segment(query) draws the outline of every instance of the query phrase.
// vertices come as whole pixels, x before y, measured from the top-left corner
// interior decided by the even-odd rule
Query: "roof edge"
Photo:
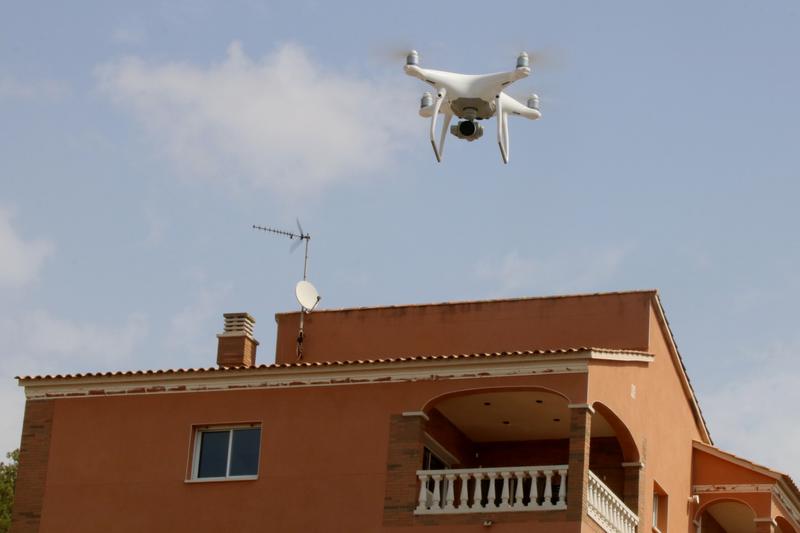
[[[682,386],[690,401],[696,424],[701,434],[707,442],[713,445],[713,443],[708,426],[699,404],[697,397],[690,380],[684,363],[677,346],[674,335],[672,331],[661,301],[658,291],[653,291],[652,296],[652,300],[655,304],[656,315],[659,321],[661,328],[664,330],[669,350],[678,370]]]
[[[34,385],[36,382],[71,381],[83,379],[106,378],[112,379],[119,378],[158,376],[182,374],[241,373],[285,368],[318,368],[378,364],[400,364],[408,362],[490,358],[507,358],[523,356],[569,356],[583,353],[609,355],[608,359],[635,362],[646,362],[653,357],[652,353],[632,350],[622,350],[594,347],[569,347],[565,348],[543,350],[539,349],[493,352],[480,352],[461,354],[448,354],[386,357],[373,359],[283,363],[264,364],[247,367],[242,366],[226,367],[211,367],[147,370],[112,371],[69,374],[15,376],[20,386]],[[603,359],[602,355],[596,359]]]
[[[536,300],[549,300],[592,297],[601,296],[644,294],[657,294],[657,289],[643,289],[635,290],[569,294],[567,295],[552,295],[475,300],[449,301],[412,304],[384,305],[323,309],[315,308],[314,314],[358,311],[381,310],[448,306],[469,305],[489,303],[516,302]],[[275,313],[275,317],[296,315],[300,311],[287,311]]]

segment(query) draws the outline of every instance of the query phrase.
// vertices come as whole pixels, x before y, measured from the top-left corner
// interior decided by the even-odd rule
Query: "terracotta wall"
[[[687,504],[692,483],[692,440],[701,440],[701,435],[678,376],[678,369],[670,354],[665,335],[656,316],[655,307],[650,310],[650,335],[649,350],[656,358],[650,365],[596,361],[591,364],[589,389],[590,403],[600,401],[623,421],[632,434],[645,467],[643,479],[644,493],[640,501],[641,527],[648,532],[651,526],[653,482],[657,481],[670,497],[669,526],[680,531],[690,527],[692,510]]]
[[[462,303],[443,305],[407,306],[333,311],[317,311],[305,317],[304,361],[347,360],[393,356],[429,354],[448,354],[574,347],[593,347],[644,350],[648,347],[648,311],[653,292],[629,293]],[[299,313],[276,314],[277,325],[276,358],[278,362],[295,362]]]
[[[434,396],[459,390],[497,386],[539,386],[562,390],[574,396],[585,374],[490,378],[216,392],[86,397],[51,401],[54,411],[40,531],[51,533],[70,532],[200,532],[273,530],[283,532],[306,531],[346,532],[361,531],[408,531],[408,527],[384,523],[384,511],[391,486],[415,490],[417,480],[412,477],[389,478],[392,471],[417,469],[421,461],[421,430],[404,424],[403,412],[418,411]],[[200,483],[186,483],[193,426],[256,421],[262,424],[261,461],[258,480]],[[437,523],[437,517],[415,518],[406,510],[396,514],[418,525],[440,523],[437,532],[479,531],[483,518],[478,515],[443,518]],[[522,513],[501,513],[492,519],[505,531],[553,531]],[[551,512],[535,519],[561,531],[578,531],[578,523],[567,523],[565,512]],[[389,505],[406,505],[400,497]],[[573,388],[560,386],[571,381]]]

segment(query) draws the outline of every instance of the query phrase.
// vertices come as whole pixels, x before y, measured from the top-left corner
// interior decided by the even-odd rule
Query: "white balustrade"
[[[524,466],[493,468],[435,470],[422,470],[416,472],[421,486],[415,514],[451,514],[493,512],[537,511],[566,509],[566,489],[567,465],[549,465],[547,466]]]
[[[635,533],[639,522],[638,516],[626,506],[624,502],[605,485],[595,474],[589,471],[587,499],[588,503],[588,513],[607,533]]]

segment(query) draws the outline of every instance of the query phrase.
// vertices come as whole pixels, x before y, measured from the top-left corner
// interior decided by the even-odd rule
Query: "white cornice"
[[[796,527],[800,527],[800,509],[794,500],[789,496],[789,492],[784,489],[783,484],[783,479],[778,484],[773,487],[773,492],[777,499],[787,512],[786,514],[794,521]]]
[[[414,360],[399,362],[372,363],[307,367],[271,367],[224,371],[183,371],[171,373],[143,375],[84,376],[67,378],[19,378],[19,385],[24,386],[27,400],[115,395],[177,393],[260,388],[276,388],[326,386],[430,380],[482,378],[577,373],[587,373],[589,360],[607,354],[588,350],[574,353],[520,355],[506,358]]]
[[[749,493],[772,492],[774,484],[770,483],[765,484],[722,484],[700,485],[694,485],[692,488],[693,493],[698,494],[738,493]]]

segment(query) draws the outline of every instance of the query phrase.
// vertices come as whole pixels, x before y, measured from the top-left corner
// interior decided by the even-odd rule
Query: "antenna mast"
[[[251,228],[263,231],[285,236],[292,240],[298,239],[292,246],[290,251],[294,251],[303,241],[305,246],[304,253],[303,280],[297,284],[296,291],[296,295],[301,306],[300,315],[299,333],[297,339],[297,359],[301,360],[303,355],[304,327],[304,314],[312,312],[321,298],[311,284],[307,280],[308,249],[311,235],[304,232],[298,218],[296,221],[299,232],[298,234],[282,230],[256,225]]]

